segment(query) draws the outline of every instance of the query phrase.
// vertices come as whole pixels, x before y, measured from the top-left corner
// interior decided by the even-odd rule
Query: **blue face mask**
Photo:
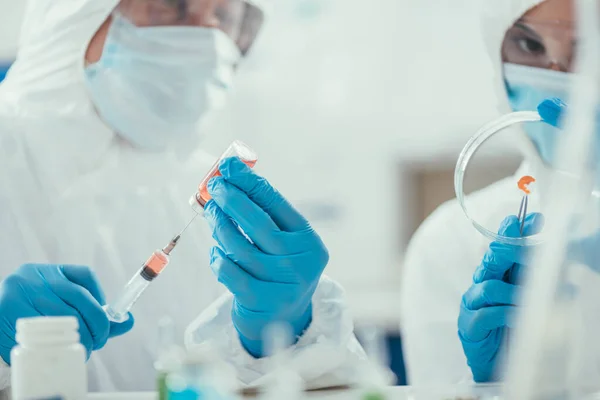
[[[504,75],[506,88],[510,105],[513,111],[535,111],[542,101],[551,98],[558,98],[566,102],[571,74],[556,71],[505,63],[504,68]],[[535,145],[542,159],[549,165],[553,165],[556,155],[557,140],[562,131],[546,123],[528,123],[523,126],[526,133]]]

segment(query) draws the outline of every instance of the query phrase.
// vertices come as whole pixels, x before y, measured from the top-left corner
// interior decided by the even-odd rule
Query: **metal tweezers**
[[[522,235],[523,233],[524,225],[527,214],[528,200],[528,195],[524,195],[521,202],[519,211],[518,215],[518,219],[520,223],[520,234]]]

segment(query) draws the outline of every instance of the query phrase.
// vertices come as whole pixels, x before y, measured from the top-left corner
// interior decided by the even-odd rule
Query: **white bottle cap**
[[[75,317],[34,317],[30,318],[22,318],[17,320],[16,329],[17,327],[16,339],[18,343],[25,346],[34,345],[54,344],[63,343],[74,343],[78,342],[80,337],[78,331],[79,326],[78,321]]]

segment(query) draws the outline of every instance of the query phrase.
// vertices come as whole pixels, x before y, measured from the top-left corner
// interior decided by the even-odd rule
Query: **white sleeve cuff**
[[[288,367],[302,378],[308,389],[313,389],[351,384],[358,380],[358,372],[367,362],[364,352],[353,334],[353,323],[351,315],[344,301],[344,291],[336,282],[323,276],[313,296],[313,318],[310,326],[294,346],[288,349],[287,359],[289,363]],[[238,380],[244,385],[258,386],[267,381],[270,370],[273,364],[269,358],[256,359],[247,353],[241,344],[231,319],[232,295],[228,293],[220,298],[202,313],[186,330],[185,343],[188,349],[207,347],[214,351],[236,369]]]

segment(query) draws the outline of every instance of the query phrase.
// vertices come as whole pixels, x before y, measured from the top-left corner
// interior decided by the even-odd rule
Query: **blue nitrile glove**
[[[241,342],[247,351],[255,357],[263,356],[261,331],[269,324],[275,322],[286,322],[292,326],[296,339],[306,330],[312,319],[312,296],[329,258],[327,250],[320,238],[307,221],[288,201],[263,178],[257,175],[237,158],[228,158],[221,162],[219,169],[223,176],[212,179],[207,186],[213,199],[205,205],[205,216],[212,228],[213,236],[220,246],[211,249],[211,267],[220,282],[225,285],[234,296],[232,319]],[[241,228],[252,242],[241,233],[237,226]]]
[[[544,100],[538,105],[537,110],[540,115],[545,122],[550,125],[558,128],[562,128],[564,124],[564,120],[569,106],[558,98],[554,98]],[[596,132],[595,136],[592,140],[590,147],[593,153],[589,155],[592,162],[589,163],[592,169],[595,169],[597,176],[600,172],[600,133]],[[549,147],[556,147],[558,138],[551,135],[541,137],[539,138],[545,142],[544,146]],[[556,162],[557,152],[553,151],[554,157],[550,160],[545,159],[545,161],[552,165]],[[597,113],[595,122],[597,130],[600,125],[600,113]],[[600,176],[599,175],[597,180],[600,180]]]
[[[64,265],[44,265],[28,264],[20,267],[0,283],[0,355],[5,362],[10,365],[10,351],[16,344],[15,336],[17,319],[22,318],[44,316],[75,316],[79,323],[80,340],[87,352],[88,359],[93,350],[97,350],[103,347],[109,338],[127,333],[133,326],[133,319],[131,315],[128,321],[121,324],[110,323],[102,307],[105,303],[105,297],[94,274],[88,267]]]
[[[562,123],[562,119],[567,111],[567,106],[561,99],[557,98],[551,98],[543,101],[538,105],[537,110],[540,115],[545,122],[553,126],[557,127],[561,127]]]
[[[514,246],[492,242],[481,263],[477,268],[473,276],[473,284],[463,296],[458,321],[458,332],[468,364],[471,369],[475,382],[481,383],[493,381],[497,378],[494,374],[503,341],[506,327],[511,327],[514,306],[518,306],[516,296],[519,289],[517,285],[522,268],[527,261],[528,250],[524,247]],[[543,215],[536,213],[532,213],[526,217],[523,233],[526,236],[538,233],[542,228],[544,221]],[[510,237],[520,237],[520,224],[516,216],[509,216],[502,223],[498,234]]]

